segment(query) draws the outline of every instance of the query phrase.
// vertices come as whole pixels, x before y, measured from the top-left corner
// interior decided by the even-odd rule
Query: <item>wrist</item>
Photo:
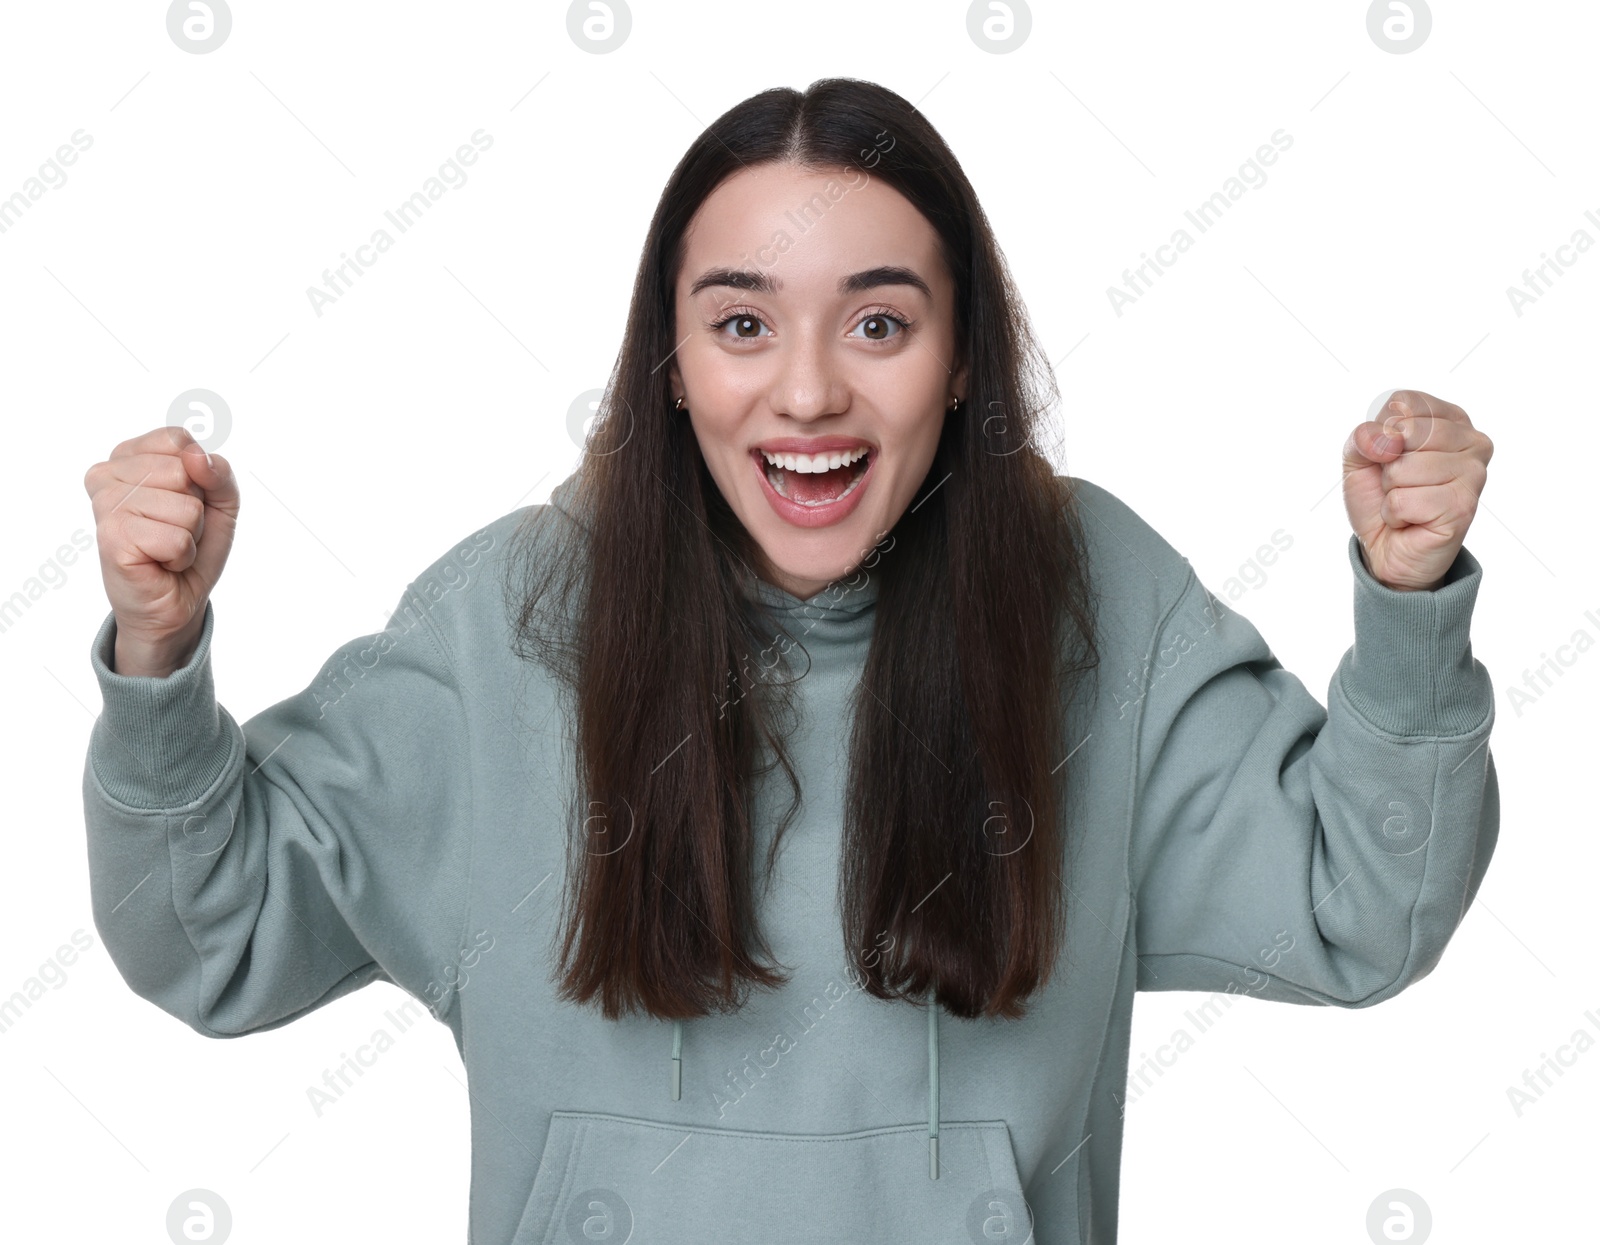
[[[1410,585],[1390,583],[1372,571],[1371,563],[1366,553],[1365,546],[1360,543],[1358,538],[1357,545],[1362,567],[1379,584],[1393,591],[1404,592],[1433,591],[1445,585],[1449,580],[1448,573],[1425,585]]]
[[[124,676],[165,678],[188,663],[197,648],[203,625],[190,624],[178,632],[160,639],[149,639],[123,629],[120,625],[116,628],[113,653],[113,672]]]

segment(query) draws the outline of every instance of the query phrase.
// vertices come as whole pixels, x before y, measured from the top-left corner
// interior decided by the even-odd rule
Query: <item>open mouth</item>
[[[804,507],[821,507],[839,502],[855,491],[868,471],[872,452],[868,446],[852,450],[815,455],[777,454],[757,450],[762,468],[768,481],[780,497]]]

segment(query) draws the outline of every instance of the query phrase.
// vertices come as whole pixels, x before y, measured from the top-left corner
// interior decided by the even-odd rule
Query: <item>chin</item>
[[[848,574],[855,565],[854,550],[838,539],[837,534],[830,533],[825,540],[825,548],[810,547],[802,549],[796,548],[792,540],[762,546],[768,564],[790,581],[802,581],[820,586]]]
[[[809,584],[809,592],[790,592],[804,600],[835,580],[848,579],[878,542],[886,518],[881,489],[892,486],[892,478],[878,479],[876,453],[870,456],[854,502],[833,519],[823,510],[812,516],[775,500],[777,494],[759,464],[742,455],[736,473],[747,478],[729,482],[736,485],[724,494],[738,499],[737,514],[746,531],[756,539],[767,567],[790,584]]]

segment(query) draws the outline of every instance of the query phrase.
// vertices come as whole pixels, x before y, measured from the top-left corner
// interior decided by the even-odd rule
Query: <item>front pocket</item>
[[[727,1245],[828,1245],[860,1241],[880,1245],[1027,1245],[1033,1238],[1007,1125],[1002,1121],[940,1121],[939,1179],[930,1178],[926,1123],[833,1134],[774,1133],[687,1126],[607,1114],[555,1110],[530,1198],[510,1245],[677,1245],[708,1240]]]

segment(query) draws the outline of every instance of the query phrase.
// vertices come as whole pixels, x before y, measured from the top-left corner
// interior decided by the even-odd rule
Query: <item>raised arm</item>
[[[1290,1002],[1364,1006],[1383,1001],[1433,969],[1475,894],[1494,850],[1498,827],[1498,790],[1488,742],[1495,709],[1489,674],[1471,655],[1468,626],[1483,570],[1464,547],[1439,587],[1423,591],[1396,591],[1371,576],[1354,535],[1347,546],[1354,579],[1355,640],[1329,682],[1327,710],[1275,658],[1255,627],[1208,592],[1193,573],[1158,630],[1140,720],[1134,860],[1139,989],[1248,993]]]
[[[423,598],[408,589],[385,630],[343,644],[306,688],[240,724],[215,699],[210,655],[217,618],[208,594],[227,551],[207,544],[219,529],[215,499],[231,499],[227,533],[238,504],[227,465],[193,453],[187,434],[169,429],[128,444],[90,472],[111,610],[92,643],[90,656],[105,706],[91,734],[82,783],[94,920],[129,988],[207,1036],[229,1037],[276,1027],[376,979],[394,981],[446,1018],[460,970],[470,853],[468,729],[449,656]],[[198,570],[199,610],[188,621],[182,579]],[[126,652],[142,663],[138,674],[118,670]],[[127,618],[141,623],[132,639],[120,633]]]

